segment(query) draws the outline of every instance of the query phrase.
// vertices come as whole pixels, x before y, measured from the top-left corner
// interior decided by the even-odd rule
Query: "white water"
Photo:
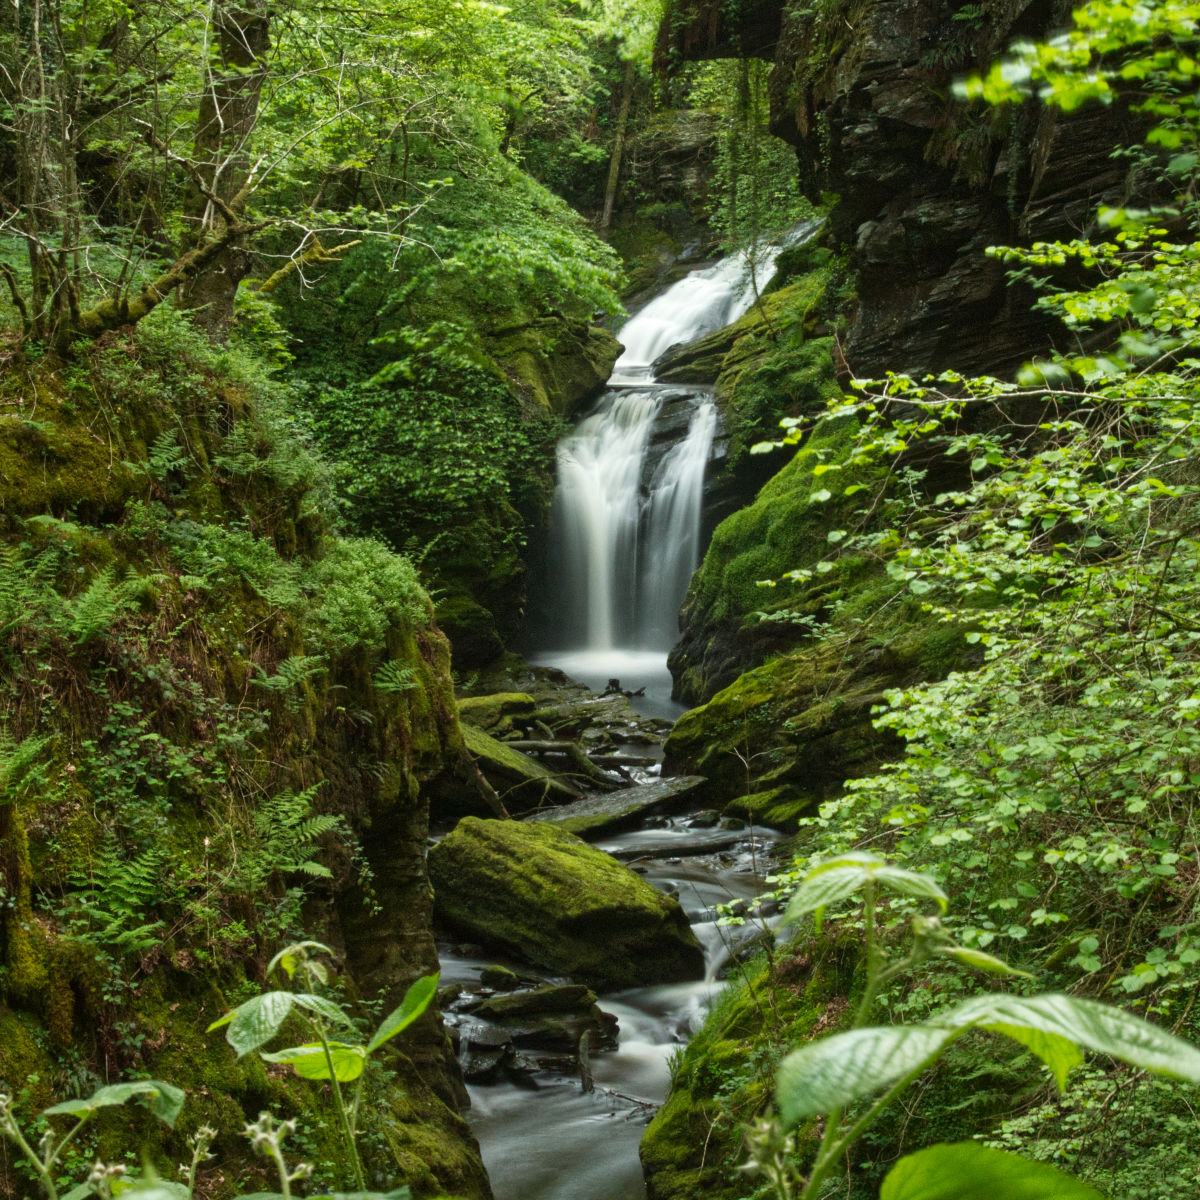
[[[812,235],[817,224],[799,227],[780,244],[757,254],[752,277],[749,256],[743,253],[691,272],[631,318],[618,334],[625,347],[598,407],[559,445],[557,483],[552,507],[546,612],[533,660],[558,667],[597,691],[616,678],[626,690],[646,689],[642,711],[672,717],[681,710],[671,702],[666,656],[678,635],[678,614],[701,553],[704,476],[720,421],[710,388],[661,386],[653,381],[652,363],[671,346],[689,343],[738,319],[755,303],[755,285],[768,281],[781,250]]]
[[[705,950],[706,972],[704,980],[652,986],[600,997],[601,1008],[619,1018],[619,1049],[591,1057],[596,1090],[586,1094],[576,1079],[543,1071],[525,1089],[505,1084],[471,1086],[469,1116],[498,1200],[642,1200],[646,1196],[637,1146],[653,1108],[667,1098],[669,1060],[699,1026],[722,984],[715,977],[734,947],[730,939],[758,932],[753,923],[740,930],[717,926],[714,905],[759,894],[762,885],[758,868],[765,844],[760,840],[752,853],[748,843],[732,855],[655,859],[644,873],[651,882],[677,893]],[[640,840],[695,842],[696,831],[661,829],[617,836],[598,845],[609,850],[636,848]],[[478,969],[491,960],[456,958],[443,952],[443,981],[478,987]]]

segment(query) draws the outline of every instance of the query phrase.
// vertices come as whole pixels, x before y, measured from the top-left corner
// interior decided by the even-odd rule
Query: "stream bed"
[[[731,846],[729,830],[696,827],[686,818],[660,819],[654,826],[606,838],[595,845],[627,861],[652,884],[678,897],[705,951],[706,977],[694,981],[639,988],[599,996],[600,1008],[618,1020],[618,1048],[590,1056],[593,1090],[587,1091],[578,1075],[547,1069],[494,1083],[470,1085],[471,1106],[466,1115],[480,1144],[497,1200],[638,1200],[646,1194],[637,1150],[643,1130],[668,1092],[670,1059],[699,1025],[721,984],[720,976],[737,946],[760,932],[757,926],[723,927],[717,923],[716,905],[759,895],[773,833],[759,829],[738,831]],[[440,946],[444,984],[461,984],[468,994],[480,987],[480,971],[500,959]],[[448,1025],[458,1019],[448,1012]]]

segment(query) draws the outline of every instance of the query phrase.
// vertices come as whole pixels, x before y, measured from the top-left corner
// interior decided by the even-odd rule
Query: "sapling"
[[[282,949],[268,964],[268,976],[277,969],[305,990],[263,992],[231,1010],[208,1027],[208,1031],[227,1026],[226,1039],[240,1058],[257,1049],[265,1061],[290,1065],[303,1078],[329,1081],[342,1142],[351,1163],[356,1189],[365,1190],[365,1174],[358,1146],[358,1124],[367,1066],[374,1052],[421,1017],[436,995],[439,974],[418,978],[408,989],[399,1006],[383,1020],[366,1043],[355,1043],[331,1038],[332,1029],[353,1030],[353,1022],[341,1006],[313,990],[328,984],[328,970],[313,954],[332,954],[328,947],[313,941],[302,941]],[[293,1014],[301,1018],[315,1034],[315,1040],[272,1053],[260,1050],[278,1034],[286,1019]],[[341,1085],[354,1082],[353,1094],[348,1098]]]
[[[1148,1071],[1200,1084],[1200,1049],[1116,1007],[1060,994],[981,993],[916,1025],[870,1025],[880,988],[933,958],[950,958],[991,974],[1030,978],[992,955],[957,944],[941,925],[949,901],[937,881],[927,874],[899,868],[868,852],[850,852],[819,864],[802,879],[784,914],[785,925],[812,916],[819,933],[826,909],[860,894],[865,966],[864,986],[849,1030],[812,1041],[787,1055],[777,1072],[776,1117],[759,1124],[748,1135],[751,1159],[746,1168],[765,1176],[779,1200],[818,1200],[832,1174],[854,1145],[916,1079],[961,1038],[974,1029],[1004,1034],[1042,1059],[1062,1091],[1070,1071],[1083,1062],[1082,1049],[1102,1053]],[[881,1200],[1051,1200],[1104,1200],[1099,1191],[1056,1169],[1009,1152],[966,1142],[937,1145],[900,1160],[882,1183]],[[880,940],[878,909],[881,891],[936,905],[937,915],[913,914],[907,951],[889,961]],[[796,1167],[791,1135],[804,1122],[823,1113],[825,1118],[820,1144],[806,1175]],[[863,1107],[850,1107],[883,1091]]]

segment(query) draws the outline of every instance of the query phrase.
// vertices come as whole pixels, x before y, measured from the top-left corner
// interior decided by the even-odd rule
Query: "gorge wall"
[[[800,185],[812,197],[835,193],[831,235],[848,253],[857,296],[842,345],[842,369],[866,378],[889,369],[919,374],[952,366],[965,372],[1005,374],[1046,344],[1054,329],[1031,305],[1030,291],[1006,286],[1003,266],[985,256],[987,246],[1074,237],[1088,228],[1098,204],[1120,202],[1138,182],[1129,178],[1129,161],[1111,155],[1114,144],[1135,144],[1135,118],[1120,109],[1091,109],[1065,115],[1031,102],[1020,108],[993,109],[953,97],[954,79],[993,62],[1014,39],[1044,37],[1066,22],[1071,6],[1061,0],[994,0],[972,5],[949,0],[797,4],[766,0],[730,6],[711,0],[676,0],[663,27],[658,54],[662,64],[744,53],[774,60],[770,86],[772,131],[796,147]]]

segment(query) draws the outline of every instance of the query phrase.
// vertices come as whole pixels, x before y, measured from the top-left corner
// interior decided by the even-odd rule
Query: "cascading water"
[[[653,362],[672,346],[689,343],[738,319],[755,303],[755,284],[769,279],[781,249],[810,235],[807,225],[754,262],[741,253],[687,275],[631,318],[619,333],[625,348],[597,408],[559,445],[557,483],[552,509],[546,610],[535,661],[560,668],[595,688],[616,677],[626,689],[646,688],[645,711],[674,716],[665,658],[678,633],[678,613],[701,552],[701,521],[705,469],[719,427],[711,389],[673,387],[653,382]]]

